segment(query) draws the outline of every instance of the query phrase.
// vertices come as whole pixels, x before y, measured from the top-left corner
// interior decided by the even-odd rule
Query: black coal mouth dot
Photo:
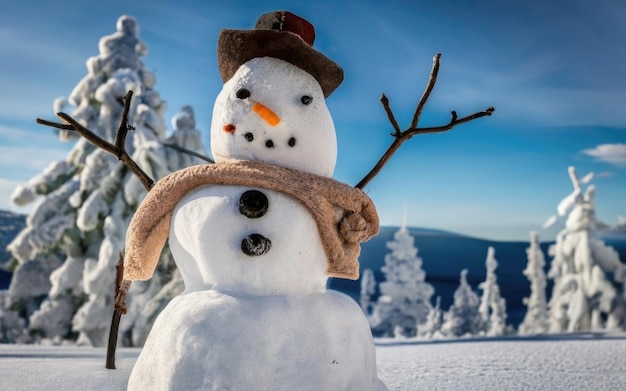
[[[267,238],[260,234],[253,233],[244,238],[241,243],[241,249],[243,253],[249,256],[260,256],[266,254],[270,250],[271,246],[271,240]]]
[[[254,135],[250,132],[248,132],[244,134],[244,138],[249,142],[252,142],[254,139]]]
[[[274,144],[272,140],[267,140],[265,143],[266,147],[269,148],[274,148]]]
[[[288,141],[288,146],[290,147],[294,147],[296,143],[296,141],[295,137],[291,137]]]

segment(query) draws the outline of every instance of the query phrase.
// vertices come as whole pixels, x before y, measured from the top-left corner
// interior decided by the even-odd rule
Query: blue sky
[[[116,19],[124,13],[136,17],[140,25],[140,37],[150,50],[143,63],[157,75],[156,89],[168,103],[167,122],[184,104],[192,104],[207,147],[213,102],[221,87],[215,56],[218,31],[223,28],[250,29],[260,14],[279,9],[289,10],[314,23],[317,33],[315,47],[343,66],[346,80],[327,101],[337,127],[339,152],[335,178],[354,185],[365,175],[392,141],[389,135],[392,129],[378,99],[384,91],[402,128],[406,128],[429,75],[433,55],[442,52],[440,78],[420,122],[423,126],[447,123],[451,109],[463,116],[495,105],[495,115],[460,126],[446,133],[418,136],[407,142],[366,189],[377,205],[383,225],[401,224],[406,202],[409,225],[443,229],[491,239],[526,240],[531,229],[538,230],[542,239],[552,239],[556,228],[544,232],[540,226],[553,213],[559,200],[572,190],[566,167],[574,164],[581,175],[594,170],[598,216],[611,224],[626,213],[626,27],[626,3],[620,0],[520,1],[312,1],[151,1],[147,0],[92,2],[61,0],[53,2],[4,0],[0,20],[0,208],[25,212],[29,210],[10,206],[8,199],[13,188],[40,172],[50,161],[64,158],[71,145],[62,143],[47,129],[33,123],[36,117],[53,119],[52,104],[56,97],[67,96],[86,72],[85,61],[97,53],[98,38],[114,32]]]

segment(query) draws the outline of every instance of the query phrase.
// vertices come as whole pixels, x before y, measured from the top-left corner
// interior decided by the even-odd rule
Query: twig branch
[[[37,118],[37,123],[56,128],[66,130],[73,130],[77,132],[95,146],[114,155],[128,167],[139,179],[148,192],[153,187],[154,181],[142,170],[125,150],[125,142],[128,131],[135,129],[128,123],[128,119],[133,92],[129,90],[126,95],[122,98],[124,104],[119,126],[117,131],[115,140],[113,144],[104,139],[85,127],[66,113],[57,113],[57,116],[66,122],[65,124],[56,123]],[[131,283],[130,281],[123,280],[123,256],[121,253],[116,270],[115,301],[114,310],[111,323],[105,368],[110,369],[115,369],[115,354],[117,343],[117,337],[121,316],[126,313],[126,296]]]
[[[416,128],[418,124],[423,108],[428,100],[437,80],[440,64],[441,53],[437,53],[433,58],[433,64],[428,82],[426,88],[419,101],[411,123],[410,128]]]
[[[106,362],[105,367],[108,369],[115,369],[115,352],[116,350],[118,333],[121,316],[125,311],[123,312],[118,309],[117,303],[119,294],[120,294],[124,267],[123,263],[124,261],[124,257],[122,253],[120,253],[116,267],[116,276],[114,296],[115,304],[110,330],[108,342]]]
[[[125,151],[125,142],[127,134],[129,130],[134,130],[134,128],[128,124],[128,118],[131,100],[133,93],[130,89],[123,98],[124,104],[123,110],[119,125],[118,130],[116,134],[115,145],[118,151]]]
[[[124,98],[124,106],[120,123],[116,136],[115,144],[113,144],[104,139],[85,127],[69,115],[63,112],[57,113],[58,117],[64,120],[67,124],[59,124],[37,118],[37,123],[44,125],[66,130],[74,130],[95,146],[108,152],[114,155],[121,161],[134,173],[135,173],[148,192],[152,187],[154,182],[136,163],[126,151],[124,147],[126,136],[129,130],[135,129],[128,125],[128,117],[133,91],[128,91]]]
[[[43,119],[37,118],[36,121],[39,124],[64,130],[75,130],[73,126],[68,124],[62,124],[49,121]]]
[[[105,367],[108,369],[115,369],[115,354],[117,345],[117,341],[119,329],[119,325],[122,315],[127,313],[126,301],[126,297],[132,281],[124,280],[123,278],[124,264],[124,256],[121,252],[116,267],[116,278],[114,298],[114,310],[112,318],[108,342],[106,362]]]
[[[211,163],[215,163],[215,161],[206,156],[196,152],[180,146],[176,144],[163,143],[162,145],[169,148],[185,153]]]
[[[395,133],[392,133],[393,136],[398,137],[400,136],[402,132],[389,105],[389,101],[385,94],[383,93],[380,99],[380,100],[382,104],[395,131]]]
[[[403,131],[400,130],[394,115],[390,108],[388,98],[383,94],[381,98],[381,102],[395,131],[392,135],[395,139],[376,164],[360,182],[354,187],[362,189],[375,177],[391,157],[400,147],[404,141],[408,140],[414,136],[420,134],[443,132],[451,129],[455,126],[479,118],[486,116],[491,116],[495,110],[494,106],[459,119],[456,111],[451,111],[451,120],[445,125],[432,127],[418,128],[417,125],[424,107],[436,83],[439,70],[441,53],[439,53],[433,57],[433,65],[426,88],[418,103],[409,128]]]

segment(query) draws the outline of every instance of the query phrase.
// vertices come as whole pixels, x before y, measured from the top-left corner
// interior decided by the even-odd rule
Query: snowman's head
[[[232,78],[226,82],[215,103],[211,128],[211,149],[216,162],[231,160],[261,160],[290,168],[309,172],[328,177],[332,176],[336,162],[337,144],[333,121],[325,103],[324,93],[315,78],[300,68],[280,59],[269,57],[261,57],[252,59],[241,65]]]

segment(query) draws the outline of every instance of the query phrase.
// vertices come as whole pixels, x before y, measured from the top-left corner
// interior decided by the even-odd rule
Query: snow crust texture
[[[614,391],[623,390],[626,383],[626,365],[622,355],[626,348],[626,341],[622,333],[603,340],[592,334],[571,334],[565,335],[542,336],[531,338],[480,338],[418,344],[408,341],[404,343],[379,341],[377,348],[379,374],[390,390],[430,390],[487,391],[515,390],[578,391],[599,390]]]
[[[379,376],[391,391],[428,390],[465,391],[537,390],[556,391],[623,390],[626,383],[626,361],[622,359],[626,346],[626,336],[622,334],[605,334],[575,333],[571,334],[515,338],[480,338],[426,342],[387,340],[377,340],[376,352]],[[117,353],[116,370],[104,369],[105,349],[58,346],[16,345],[0,345],[0,383],[3,389],[14,391],[45,391],[49,390],[82,391],[105,391],[126,390],[129,375],[139,353],[137,348],[120,348]]]

